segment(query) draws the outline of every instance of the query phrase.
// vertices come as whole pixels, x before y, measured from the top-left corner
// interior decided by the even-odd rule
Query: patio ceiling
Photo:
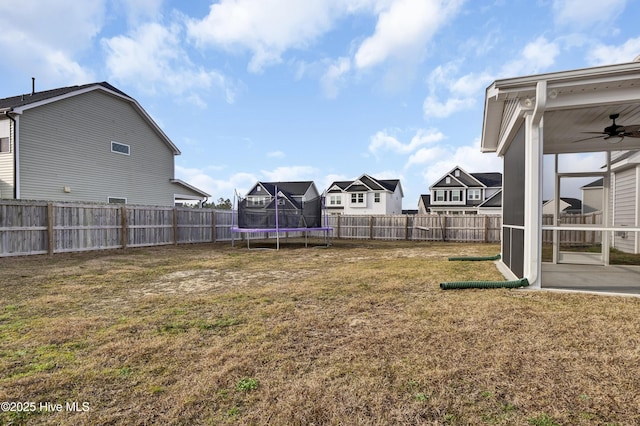
[[[612,121],[609,117],[613,114],[619,114],[619,118],[615,120],[617,125],[640,125],[640,102],[624,104],[600,105],[583,108],[556,110],[546,111],[544,117],[544,154],[587,152],[613,151],[624,150],[640,150],[640,138],[627,137],[618,143],[611,143],[596,134],[590,134],[584,132],[602,132],[604,128],[611,125]]]
[[[604,128],[613,124],[610,115],[619,114],[616,125],[640,125],[640,61],[631,63],[536,75],[495,81],[487,90],[481,149],[485,152],[504,152],[511,138],[524,121],[524,116],[538,108],[543,108],[543,148],[545,154],[632,150],[640,150],[640,138],[627,137],[617,144],[609,143],[602,138],[584,139],[596,135],[585,132],[603,132]],[[543,97],[537,91],[540,82],[546,86]],[[546,99],[536,99],[537,95]]]

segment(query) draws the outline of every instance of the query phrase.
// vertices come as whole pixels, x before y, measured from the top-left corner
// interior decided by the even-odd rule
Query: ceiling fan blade
[[[599,132],[581,132],[583,133],[587,133],[598,134],[598,136],[593,136],[580,139],[571,142],[571,143],[575,143],[584,141],[596,139],[605,137],[608,135],[607,134]]]
[[[631,125],[627,126],[624,126],[624,137],[640,138],[640,125]]]

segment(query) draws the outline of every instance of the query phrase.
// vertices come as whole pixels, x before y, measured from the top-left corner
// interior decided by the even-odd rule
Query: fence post
[[[47,203],[47,217],[48,239],[48,254],[53,256],[54,252],[54,243],[55,245],[54,236],[54,208],[52,203]]]
[[[409,222],[409,214],[405,215],[405,240],[408,240],[409,238],[408,234]]]
[[[212,227],[212,242],[216,243],[217,234],[216,236],[217,228],[217,223],[216,221],[217,219],[215,210],[212,209],[211,211],[212,217],[211,215]]]
[[[372,240],[374,239],[374,235],[373,231],[374,227],[374,216],[372,215],[369,220],[369,225],[370,239]]]
[[[341,214],[338,214],[337,217],[337,237],[335,238],[340,239],[341,237]]]
[[[127,211],[125,206],[123,205],[121,208],[121,244],[123,249],[127,249]]]
[[[178,244],[178,220],[177,216],[178,212],[177,207],[173,207],[173,216],[172,220],[173,234],[174,240],[173,244],[176,245]]]
[[[485,243],[488,243],[489,241],[489,215],[485,215],[484,220],[484,239]]]

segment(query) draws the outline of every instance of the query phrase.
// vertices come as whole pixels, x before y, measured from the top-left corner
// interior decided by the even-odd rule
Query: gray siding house
[[[502,211],[502,176],[501,172],[479,173],[469,173],[457,166],[441,178],[429,188],[430,194],[421,196],[419,203],[419,213],[470,214],[495,214],[500,215]]]
[[[174,178],[174,156],[181,154],[177,147],[135,100],[106,82],[61,88],[0,99],[0,198],[13,199],[88,202],[106,202],[171,206],[180,200],[206,200],[210,195],[186,183]]]

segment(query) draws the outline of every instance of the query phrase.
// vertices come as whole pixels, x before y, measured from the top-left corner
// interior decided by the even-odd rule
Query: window
[[[10,151],[10,139],[7,137],[3,138],[0,138],[0,152],[5,153],[11,152]]]
[[[446,178],[446,183],[449,184],[451,183],[451,179],[448,175]]]
[[[351,196],[351,203],[354,204],[364,204],[364,193],[352,193]]]
[[[455,190],[451,191],[451,198],[450,198],[452,202],[457,202],[461,201],[462,197],[462,191],[458,190]]]
[[[380,193],[374,193],[374,202],[376,203],[380,203]]]
[[[130,147],[129,145],[111,141],[111,151],[117,153],[126,155],[130,155]]]
[[[127,200],[126,198],[120,197],[108,197],[108,203],[113,204],[126,204]]]
[[[332,205],[341,205],[341,196],[339,195],[331,195],[329,198],[329,204]]]
[[[468,190],[468,194],[467,196],[468,200],[480,200],[481,194],[481,190],[479,189],[470,189]]]
[[[250,200],[250,204],[253,206],[261,206],[265,204],[266,198],[267,197],[251,197]]]
[[[435,193],[435,201],[440,202],[444,202],[445,200],[445,191],[443,190],[436,190]]]
[[[454,173],[455,177],[459,177],[460,175],[460,170],[458,169],[456,169]]]

